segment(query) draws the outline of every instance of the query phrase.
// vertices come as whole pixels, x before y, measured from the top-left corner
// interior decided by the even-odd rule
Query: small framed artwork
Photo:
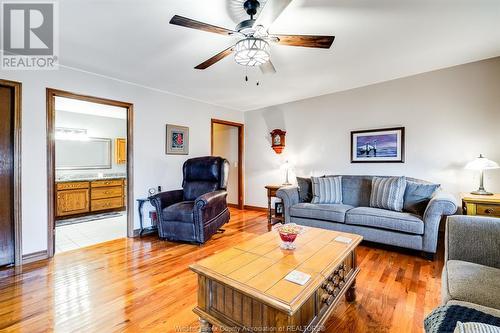
[[[356,131],[351,131],[351,163],[403,163],[405,156],[405,127],[398,127],[396,128],[389,128],[368,130]]]
[[[281,202],[275,202],[275,216],[277,217],[281,217],[283,214],[283,203]]]
[[[166,154],[183,155],[187,155],[189,152],[189,128],[187,127],[168,124],[166,126]]]

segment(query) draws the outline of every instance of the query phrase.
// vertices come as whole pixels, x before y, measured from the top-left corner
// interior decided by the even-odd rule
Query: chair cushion
[[[370,207],[387,209],[395,211],[401,212],[403,207],[405,189],[406,187],[406,181],[405,177],[391,177],[387,178],[377,177],[372,178],[372,187],[370,199]]]
[[[376,228],[386,229],[420,235],[424,233],[424,222],[417,216],[409,213],[397,212],[383,209],[367,207],[358,207],[350,210],[346,213],[345,224],[358,225]]]
[[[405,191],[404,198],[403,211],[418,215],[422,217],[428,204],[434,193],[440,186],[439,184],[423,183],[416,182],[408,180]]]
[[[189,201],[194,201],[200,196],[207,193],[215,191],[219,189],[219,185],[217,182],[205,181],[188,181],[190,182],[185,182],[183,190],[184,190],[184,200]]]
[[[193,220],[193,215],[194,201],[184,201],[169,206],[163,209],[162,215],[164,220],[171,221],[176,221],[188,223],[193,223],[194,219]]]
[[[322,204],[302,203],[291,206],[290,211],[290,216],[297,217],[307,218],[312,219],[325,220],[335,222],[343,223],[345,220],[345,215],[348,210],[353,208],[353,206],[340,204]]]
[[[451,299],[474,303],[491,308],[500,309],[500,269],[458,260],[450,260],[446,262],[447,278],[447,288]]]
[[[317,204],[342,204],[342,180],[341,176],[336,176],[334,177],[311,177],[312,183],[312,190],[313,194],[312,203]]]

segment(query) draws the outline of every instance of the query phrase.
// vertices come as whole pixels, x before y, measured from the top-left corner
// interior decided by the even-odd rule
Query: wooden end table
[[[265,186],[266,190],[267,190],[268,206],[268,230],[271,230],[272,225],[278,223],[282,222],[284,221],[284,217],[283,215],[279,216],[276,215],[275,211],[272,206],[272,199],[273,197],[277,198],[276,193],[283,185],[269,185]]]
[[[464,215],[476,215],[496,217],[500,217],[500,194],[488,195],[490,196],[482,195],[475,195],[468,193],[461,193],[462,201],[462,207]]]
[[[212,324],[232,332],[254,331],[259,332],[316,332],[322,330],[324,324],[344,295],[348,301],[355,301],[355,280],[359,270],[356,261],[356,248],[363,238],[358,235],[307,227],[304,232],[297,237],[295,250],[281,250],[279,234],[274,231],[262,235],[206,258],[189,267],[198,275],[198,305],[193,311],[200,317],[200,332],[212,332]],[[295,270],[311,275],[309,281],[302,286],[286,280],[285,276]],[[350,238],[351,242],[347,244],[336,240],[339,235]]]

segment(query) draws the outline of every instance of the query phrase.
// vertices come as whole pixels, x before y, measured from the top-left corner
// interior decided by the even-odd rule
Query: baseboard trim
[[[43,250],[41,251],[35,252],[28,254],[24,254],[22,257],[22,264],[26,264],[42,260],[48,259],[48,254],[47,250]]]
[[[268,208],[256,206],[246,205],[245,204],[244,209],[249,210],[253,210],[257,211],[266,212],[268,211]]]
[[[237,204],[228,203],[227,206],[233,208],[239,208],[239,205]]]
[[[155,228],[154,230],[148,229],[150,230],[145,230],[142,235],[143,236],[149,235],[152,234],[157,234],[157,230]],[[133,233],[133,237],[139,237],[140,231],[140,229],[134,229]]]

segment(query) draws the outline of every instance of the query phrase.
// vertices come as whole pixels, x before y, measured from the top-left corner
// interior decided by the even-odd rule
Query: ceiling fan
[[[243,4],[244,9],[250,18],[239,23],[234,30],[223,28],[176,15],[170,20],[170,24],[176,25],[229,36],[237,36],[241,38],[236,44],[231,46],[200,64],[195,67],[195,69],[203,70],[207,68],[233,53],[236,62],[241,65],[246,66],[259,66],[261,70],[264,74],[275,73],[276,70],[270,59],[270,42],[280,45],[296,46],[327,49],[331,47],[335,37],[331,36],[270,34],[268,30],[271,25],[285,9],[289,5],[292,0],[267,0],[264,7],[256,19],[254,17],[257,13],[260,4],[258,0],[246,0]]]

